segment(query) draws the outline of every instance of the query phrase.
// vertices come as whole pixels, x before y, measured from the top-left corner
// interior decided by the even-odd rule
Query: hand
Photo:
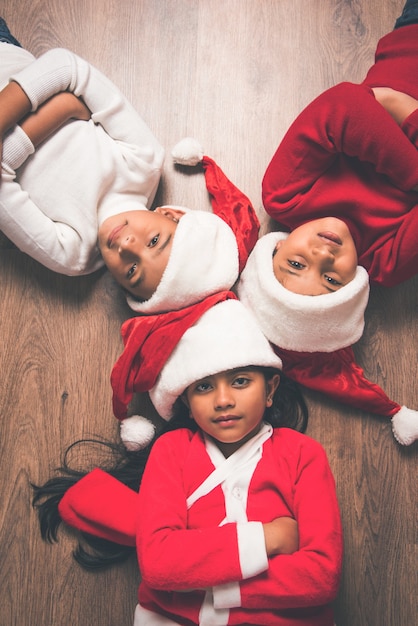
[[[372,89],[376,99],[400,126],[406,118],[418,108],[418,100],[404,93],[385,87],[377,87]]]
[[[288,517],[279,517],[270,522],[270,523],[263,524],[267,556],[271,556],[279,554],[291,554],[298,550],[299,546],[298,525],[295,519]]]

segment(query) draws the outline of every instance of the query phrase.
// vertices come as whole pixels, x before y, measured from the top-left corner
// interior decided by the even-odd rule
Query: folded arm
[[[161,168],[164,155],[163,149],[146,124],[116,86],[98,70],[80,57],[66,49],[56,48],[45,53],[31,64],[12,77],[13,81],[17,82],[25,92],[31,104],[32,112],[54,95],[64,91],[68,91],[81,98],[90,111],[94,122],[102,125],[105,131],[115,140],[121,142],[121,150],[126,154],[126,158],[140,159],[150,167],[157,169]]]
[[[18,123],[35,148],[68,121],[72,119],[89,120],[91,113],[81,99],[68,92],[62,92],[52,97],[40,106],[36,111],[31,113],[31,102],[22,88],[16,82],[12,81],[0,92],[0,156],[4,134]]]
[[[242,607],[255,610],[261,606],[276,609],[280,609],[327,604],[334,599],[338,591],[342,562],[342,530],[334,480],[324,450],[314,442],[301,450],[297,464],[297,475],[295,479],[293,508],[299,531],[299,549],[292,554],[278,556],[269,559],[268,571],[251,579],[241,581],[240,586]]]
[[[54,96],[41,106],[39,107],[37,111],[26,116],[20,123],[20,125],[35,147],[36,147],[72,118],[86,121],[90,118],[91,114],[87,106],[83,103],[81,99],[68,92],[63,92]]]
[[[330,169],[340,156],[352,157],[373,165],[377,173],[387,176],[394,186],[406,191],[413,189],[418,184],[418,152],[416,147],[394,119],[375,98],[372,90],[365,86],[348,83],[342,83],[324,92],[306,107],[290,127],[279,146],[266,171],[263,181],[263,197],[265,208],[271,216],[280,221],[280,214],[296,207],[300,201],[304,200],[317,180]]]
[[[242,606],[256,608],[261,606],[281,608],[304,605],[320,604],[335,596],[340,576],[342,543],[341,526],[334,482],[324,451],[318,445],[312,444],[297,463],[294,488],[295,494],[294,511],[299,533],[299,550],[285,554],[280,547],[276,556],[269,539],[265,536],[265,524],[255,521],[212,526],[212,521],[207,518],[203,527],[188,528],[188,515],[183,488],[181,464],[182,450],[177,440],[175,446],[166,443],[163,436],[154,446],[143,477],[139,497],[139,511],[137,533],[137,550],[142,577],[152,588],[170,590],[215,587],[229,583],[239,583]]]

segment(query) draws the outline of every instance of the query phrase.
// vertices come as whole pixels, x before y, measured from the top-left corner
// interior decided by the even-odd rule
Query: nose
[[[133,246],[135,242],[135,238],[131,235],[130,234],[122,237],[119,242],[118,246],[118,250],[120,255],[123,256],[127,253],[131,252]]]
[[[335,258],[334,254],[330,248],[326,245],[317,245],[312,248],[312,255],[316,258],[322,260],[324,260],[334,262]]]
[[[214,400],[215,409],[223,410],[224,409],[235,405],[232,388],[227,384],[217,384]]]

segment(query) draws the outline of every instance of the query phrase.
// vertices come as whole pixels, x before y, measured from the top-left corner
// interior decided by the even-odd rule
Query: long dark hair
[[[58,505],[67,490],[88,474],[89,470],[74,468],[71,463],[72,453],[85,446],[92,449],[99,446],[101,462],[93,467],[99,467],[132,489],[138,491],[146,463],[153,444],[162,433],[181,428],[187,428],[193,431],[197,430],[195,422],[190,419],[188,409],[179,397],[174,406],[174,414],[171,420],[164,425],[163,429],[158,431],[148,446],[138,451],[128,451],[123,444],[97,438],[77,440],[65,450],[62,466],[55,471],[61,475],[51,478],[41,486],[31,485],[34,493],[32,503],[37,511],[42,539],[52,543],[58,541],[58,530],[62,521],[58,511]],[[272,406],[266,409],[264,419],[275,428],[286,427],[302,432],[306,431],[308,420],[308,410],[299,386],[281,373],[279,386],[274,394]],[[135,548],[118,544],[81,532],[81,539],[73,553],[74,559],[86,570],[97,570],[125,560],[132,554]],[[270,380],[277,370],[270,368],[250,367],[263,373],[266,380]]]

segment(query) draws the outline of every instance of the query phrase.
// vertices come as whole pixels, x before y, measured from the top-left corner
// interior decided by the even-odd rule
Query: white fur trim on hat
[[[174,402],[190,384],[207,376],[231,369],[253,365],[281,369],[282,363],[261,331],[252,314],[237,300],[227,300],[214,306],[202,315],[198,322],[186,331],[163,368],[154,386],[149,393],[156,410],[166,420],[170,419]]]
[[[154,424],[146,418],[138,415],[134,415],[121,421],[120,428],[120,437],[127,450],[132,451],[137,451],[147,446],[154,437],[156,429]]]
[[[395,439],[402,445],[410,445],[418,439],[418,411],[402,406],[400,410],[392,417],[392,429]]]
[[[140,303],[130,296],[127,297],[128,304],[134,311],[146,314],[152,314],[181,309],[195,303],[216,292],[231,289],[238,277],[238,248],[235,236],[231,228],[219,217],[209,212],[197,210],[193,211],[180,207],[176,207],[185,213],[180,219],[176,229],[168,263],[159,285],[150,299]]]
[[[275,276],[273,268],[273,253],[278,241],[286,238],[288,233],[272,232],[260,238],[250,256],[241,277],[238,287],[239,298],[255,315],[264,333],[273,344],[284,349],[300,352],[331,352],[352,345],[361,337],[364,327],[364,312],[367,305],[369,293],[369,278],[366,270],[358,265],[354,279],[334,293],[315,296],[302,295],[290,291],[281,285]]]

